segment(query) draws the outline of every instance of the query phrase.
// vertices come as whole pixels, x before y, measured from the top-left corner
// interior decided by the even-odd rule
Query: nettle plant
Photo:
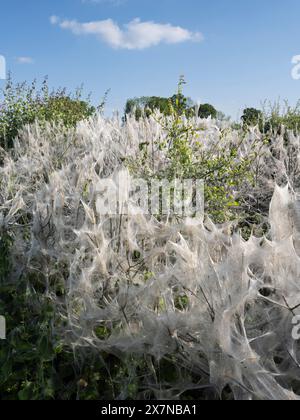
[[[208,143],[202,135],[206,130],[208,120],[202,120],[197,117],[197,112],[191,113],[190,109],[187,110],[182,89],[186,83],[182,76],[179,82],[175,101],[169,101],[170,116],[153,112],[151,116],[162,128],[163,135],[156,139],[146,139],[140,146],[140,153],[137,159],[128,160],[129,167],[133,173],[145,178],[174,179],[195,179],[204,181],[204,190],[206,211],[216,222],[221,223],[237,217],[237,210],[240,204],[237,193],[242,184],[254,182],[251,167],[257,156],[257,143],[253,142],[252,146],[245,156],[239,152],[247,135],[242,133],[234,144],[232,140],[232,131],[228,124],[221,128],[217,125],[211,129],[211,137],[214,137],[214,141]],[[165,157],[164,161],[157,165],[157,153]]]

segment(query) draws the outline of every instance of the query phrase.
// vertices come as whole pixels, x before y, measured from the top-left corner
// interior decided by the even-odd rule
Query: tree
[[[156,109],[165,114],[170,114],[170,106],[169,99],[160,97],[153,96],[151,97],[143,97],[128,99],[126,103],[125,110],[125,114],[127,115],[135,113],[136,118],[139,119],[142,115],[144,110],[147,116]]]
[[[254,108],[246,108],[243,112],[243,114],[241,118],[243,122],[244,126],[253,126],[257,125],[261,123],[263,119],[263,115],[262,111],[259,110]]]
[[[181,114],[185,114],[189,116],[193,115],[194,111],[194,104],[191,98],[186,97],[182,94],[174,94],[171,98],[167,98],[154,96],[128,99],[126,103],[125,110],[125,115],[133,114],[134,113],[137,120],[139,120],[144,113],[149,117],[154,110],[159,110],[163,114],[167,116],[172,114],[172,108],[176,108]]]
[[[218,111],[210,104],[207,103],[205,104],[200,105],[198,115],[201,118],[208,118],[210,117],[216,120]]]
[[[171,97],[168,101],[171,101],[172,107],[176,109],[178,113],[178,114],[182,115],[184,114],[187,116],[193,116],[195,112],[195,105],[191,98],[185,96],[181,93],[179,92]]]

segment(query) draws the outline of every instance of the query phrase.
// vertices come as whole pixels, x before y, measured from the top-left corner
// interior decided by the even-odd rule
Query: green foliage
[[[160,168],[159,173],[153,172],[150,157],[147,153],[147,148],[142,148],[140,155],[137,159],[128,161],[129,169],[143,178],[154,178],[171,180],[176,179],[198,179],[204,181],[205,209],[215,222],[220,223],[230,220],[236,217],[239,204],[234,193],[242,184],[251,180],[250,163],[256,158],[254,153],[244,158],[238,158],[238,148],[243,144],[243,137],[239,145],[229,147],[226,138],[228,130],[222,130],[219,141],[212,150],[204,148],[201,139],[201,129],[196,128],[192,121],[184,118],[186,104],[182,99],[182,93],[185,82],[181,77],[178,86],[178,90],[171,105],[171,118],[167,119],[163,116],[159,121],[167,133],[167,140],[157,142],[157,147],[165,152],[168,163],[164,169]]]
[[[52,344],[51,325],[54,318],[53,309],[49,300],[41,294],[37,293],[24,279],[20,279],[17,285],[11,282],[9,276],[11,267],[10,254],[10,249],[13,244],[12,236],[2,231],[0,239],[0,314],[6,317],[7,331],[7,339],[0,342],[0,399],[17,399],[21,400],[32,399],[46,399],[54,397],[54,390],[52,370],[52,364],[57,350]]]
[[[21,278],[17,286],[6,280],[0,280],[0,313],[6,317],[7,325],[7,340],[0,342],[0,400],[105,400],[124,399],[138,399],[144,387],[143,378],[150,375],[144,358],[130,355],[120,359],[111,354],[97,352],[87,347],[81,350],[74,350],[61,342],[59,337],[60,325],[63,321],[55,311],[50,295],[34,288],[35,279],[30,276]],[[94,332],[99,340],[105,339],[109,333],[106,327],[99,325]],[[178,299],[178,309],[183,311],[187,303],[184,297]]]
[[[280,134],[283,128],[293,131],[295,134],[299,133],[300,127],[300,100],[295,106],[291,106],[286,100],[282,106],[279,102],[273,104],[265,105],[263,113],[265,123],[264,128],[265,132],[272,131]]]
[[[13,241],[11,237],[6,231],[2,230],[2,232],[0,229],[0,281],[4,281],[2,280],[5,279],[9,272],[10,268],[10,248],[12,244]]]
[[[130,379],[129,366],[135,364],[137,369],[145,363],[141,360],[128,360],[122,361],[111,355],[101,354],[85,349],[84,355],[61,343],[59,333],[63,320],[58,313],[54,312],[53,298],[57,292],[55,285],[46,294],[43,277],[27,273],[22,274],[17,282],[10,280],[10,272],[13,266],[10,255],[13,240],[10,234],[2,232],[0,238],[0,314],[6,318],[7,330],[7,339],[0,341],[0,400],[73,400],[78,399],[87,400],[116,399],[121,392],[128,398],[135,398],[142,385],[138,383],[138,375],[130,374],[136,377],[134,381]],[[107,333],[106,327],[98,326],[96,333],[99,339],[103,339]],[[60,299],[66,291],[60,290]]]
[[[295,106],[291,106],[287,101],[284,101],[283,106],[280,102],[265,104],[262,111],[254,108],[249,108],[245,109],[241,118],[244,128],[246,129],[251,126],[257,126],[261,132],[267,135],[270,133],[281,134],[286,134],[286,130],[292,130],[295,134],[300,132],[300,100]],[[287,136],[284,137],[287,141]]]
[[[254,108],[246,108],[243,112],[243,114],[241,118],[245,127],[258,125],[259,124],[261,123],[263,119],[263,115],[262,111],[258,110]]]
[[[170,98],[158,97],[154,96],[150,97],[144,97],[129,99],[127,100],[125,108],[125,116],[134,113],[136,119],[139,120],[145,114],[148,118],[155,110],[159,110],[164,116],[172,116],[175,109],[179,115],[184,115],[188,117],[191,117],[195,115],[195,104],[191,98],[184,96],[182,88],[180,93],[179,91]],[[201,118],[206,118],[210,117],[214,119],[218,117],[223,120],[227,119],[224,114],[219,112],[210,104],[203,104],[199,106],[198,116]],[[185,84],[183,76],[180,83],[182,87]]]
[[[130,99],[127,102],[125,108],[125,115],[134,114],[136,119],[139,120],[143,115],[150,116],[155,110],[159,110],[162,114],[166,116],[170,116],[173,114],[173,110],[176,109],[179,114],[184,114],[191,117],[194,113],[195,106],[193,102],[190,98],[184,96],[181,91],[169,98],[158,97],[154,96],[150,97],[145,97]]]
[[[210,104],[202,104],[201,106],[200,104],[198,115],[201,118],[207,118],[211,117],[213,119],[217,118],[217,114],[218,114],[217,110]]]
[[[165,98],[153,96],[151,97],[145,97],[130,99],[126,102],[125,111],[125,115],[134,114],[136,119],[138,120],[143,116],[144,112],[146,116],[149,116],[154,110],[158,110],[165,115],[170,115],[170,99]]]
[[[87,102],[77,99],[75,100],[67,96],[58,96],[50,98],[47,102],[47,104],[41,111],[41,119],[45,119],[46,121],[57,122],[62,122],[66,127],[70,127],[75,126],[77,122],[90,116],[94,113],[94,108],[90,106]]]
[[[82,89],[78,89],[75,95],[71,95],[64,89],[59,89],[53,92],[49,92],[47,77],[43,83],[41,88],[39,89],[35,80],[30,86],[26,83],[14,84],[10,74],[2,94],[2,98],[0,106],[0,146],[8,149],[12,147],[13,141],[17,136],[19,131],[24,125],[33,123],[37,120],[41,122],[61,122],[67,127],[75,126],[78,122],[89,117],[94,114],[95,108],[90,104],[89,99],[85,100],[82,99]]]

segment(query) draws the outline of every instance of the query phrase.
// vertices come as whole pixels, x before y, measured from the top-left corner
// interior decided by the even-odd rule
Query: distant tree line
[[[167,116],[172,114],[174,108],[180,109],[186,116],[195,116],[197,106],[190,97],[186,97],[182,94],[176,94],[169,98],[153,96],[128,99],[125,108],[125,115],[134,114],[137,120],[141,118],[143,115],[150,116],[155,110],[159,110],[163,114]],[[205,103],[207,104],[201,104],[198,108],[198,116],[201,118],[210,118],[214,119],[218,117],[218,112],[212,104]]]
[[[147,118],[156,110],[167,116],[172,115],[174,108],[180,109],[180,112],[188,116],[195,116],[197,112],[198,117],[205,119],[209,118],[225,120],[227,116],[222,112],[217,110],[212,104],[206,103],[197,106],[195,102],[190,97],[186,97],[182,94],[176,94],[169,98],[154,96],[146,96],[128,99],[125,108],[125,116],[134,114],[136,119],[139,120],[144,114]],[[259,124],[263,119],[263,112],[254,108],[246,108],[241,119],[243,126],[250,126]]]
[[[174,108],[179,109],[181,114],[184,114],[189,117],[193,116],[197,113],[199,117],[205,119],[209,118],[222,120],[229,119],[225,114],[215,108],[212,104],[206,103],[197,106],[190,97],[185,97],[182,93],[176,94],[169,98],[153,96],[128,99],[125,108],[125,120],[127,115],[134,114],[137,120],[144,116],[149,117],[155,110],[159,110],[163,114],[167,116],[172,115]],[[243,110],[241,121],[237,126],[246,129],[249,127],[257,126],[261,132],[266,133],[272,131],[281,132],[283,128],[297,132],[300,130],[300,101],[295,107],[291,107],[287,102],[283,108],[279,104],[269,105],[268,111],[250,107]]]

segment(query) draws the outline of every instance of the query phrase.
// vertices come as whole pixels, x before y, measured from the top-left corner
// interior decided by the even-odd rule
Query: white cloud
[[[21,64],[32,64],[34,62],[33,58],[26,56],[21,56],[16,58],[17,62]]]
[[[161,44],[161,43],[170,44],[176,44],[189,41],[199,42],[203,40],[203,35],[199,32],[193,32],[178,26],[173,26],[170,24],[161,24],[151,21],[143,22],[139,19],[135,19],[122,27],[111,19],[81,23],[76,20],[62,20],[56,16],[51,16],[50,21],[53,25],[58,25],[63,29],[68,30],[77,35],[94,35],[112,47],[117,49],[140,50]]]

